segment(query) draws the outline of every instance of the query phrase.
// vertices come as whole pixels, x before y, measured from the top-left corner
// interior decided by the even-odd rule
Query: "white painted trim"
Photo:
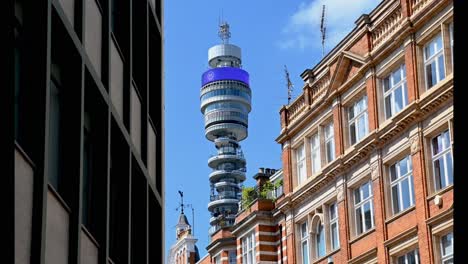
[[[274,236],[279,235],[279,230],[275,232],[260,231],[256,233],[256,235],[257,237],[257,234],[260,235]]]
[[[256,256],[257,256],[261,255],[259,254],[264,255],[277,256],[277,253],[276,252],[262,251],[256,251]]]
[[[277,246],[279,243],[279,241],[272,242],[266,241],[257,241],[255,245],[257,246],[260,245],[270,245]]]

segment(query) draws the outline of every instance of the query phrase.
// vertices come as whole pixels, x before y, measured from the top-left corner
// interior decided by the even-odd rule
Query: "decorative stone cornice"
[[[375,69],[374,67],[370,67],[366,73],[365,74],[365,78],[367,79],[375,75]]]
[[[420,138],[419,134],[420,133],[416,134],[412,137],[410,139],[411,155],[413,155],[419,152],[421,148],[420,145]]]
[[[292,221],[290,218],[290,220],[286,222],[286,235],[291,235],[292,233]]]
[[[337,202],[340,202],[344,200],[344,187],[341,185],[337,187]]]
[[[332,107],[334,107],[340,104],[341,104],[341,96],[338,96],[334,98],[332,103]]]
[[[371,174],[371,179],[374,180],[378,179],[380,176],[380,170],[378,164],[374,164],[370,166]]]

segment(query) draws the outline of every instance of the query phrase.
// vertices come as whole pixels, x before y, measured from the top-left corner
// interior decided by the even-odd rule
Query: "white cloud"
[[[328,52],[355,27],[354,23],[363,13],[369,13],[372,9],[376,7],[381,0],[313,0],[307,3],[302,2],[295,13],[290,17],[288,22],[282,30],[283,39],[277,43],[280,48],[285,49],[298,49],[303,50],[306,48],[316,48],[321,49],[321,43],[320,22],[322,10],[322,6],[326,5],[325,23],[326,21],[326,37],[325,48]]]

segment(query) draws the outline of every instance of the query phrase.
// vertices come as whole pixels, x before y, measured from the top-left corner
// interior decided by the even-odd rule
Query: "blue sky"
[[[287,101],[287,94],[284,65],[288,68],[294,86],[293,98],[302,92],[303,82],[299,76],[304,70],[317,64],[321,58],[320,19],[322,4],[326,5],[327,36],[326,51],[330,51],[342,38],[354,28],[354,21],[363,13],[369,13],[381,0],[309,0],[305,1],[237,0],[204,0],[198,1],[176,0],[166,0],[165,5],[165,35],[164,39],[165,51],[165,123],[166,208],[165,245],[167,252],[175,241],[175,226],[179,213],[176,209],[179,201],[178,189],[184,192],[185,203],[192,205],[195,211],[195,236],[199,239],[197,244],[202,258],[206,253],[206,247],[209,243],[208,229],[210,216],[207,207],[210,192],[208,177],[210,169],[207,165],[207,159],[216,152],[213,143],[205,139],[203,117],[199,108],[200,103],[199,98],[201,74],[208,69],[207,56],[208,48],[221,42],[217,34],[220,13],[231,26],[231,37],[230,42],[242,48],[242,57],[243,69],[249,72],[252,92],[252,110],[249,116],[249,137],[241,143],[247,162],[247,179],[244,186],[255,185],[252,177],[260,167],[264,167],[277,169],[281,168],[281,148],[275,141],[280,131],[279,110]],[[186,209],[186,214],[192,224],[192,209]]]

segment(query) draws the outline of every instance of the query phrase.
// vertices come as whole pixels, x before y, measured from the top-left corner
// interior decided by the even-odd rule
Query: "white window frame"
[[[313,175],[319,172],[321,168],[320,141],[319,133],[317,132],[310,137],[311,159],[311,161],[312,175]]]
[[[328,208],[329,210],[329,220],[330,240],[330,247],[331,251],[333,251],[339,248],[340,248],[339,233],[338,211],[338,207],[337,202],[333,202],[335,203],[330,204]],[[334,246],[333,239],[334,241],[333,225],[337,226],[336,227],[336,240],[337,244],[335,248]],[[334,214],[335,216],[336,217],[332,218],[332,211],[334,208]]]
[[[451,50],[451,56],[452,66],[452,71],[454,67],[453,62],[454,56],[453,43],[454,43],[453,36],[453,27],[454,25],[452,21],[449,25],[449,38]]]
[[[439,246],[441,259],[441,263],[444,264],[449,261],[452,260],[453,262],[453,247],[454,245],[453,232],[450,232],[446,234],[441,236],[440,237],[439,242]],[[449,235],[451,235],[451,239],[450,239],[452,251],[451,254],[449,254],[443,255],[444,250],[442,242],[444,236],[445,237]]]
[[[417,264],[420,264],[419,250],[417,248],[407,252],[406,253],[395,258],[397,264],[401,263],[399,262],[400,258],[403,258],[404,262],[404,264],[412,264],[409,262],[409,258],[408,254],[414,252],[414,254],[415,260]]]
[[[215,264],[221,264],[221,256],[219,255],[218,254],[215,258]]]
[[[335,159],[335,151],[334,132],[334,127],[333,120],[326,125],[325,124],[324,128],[325,148],[326,162],[329,163]],[[330,143],[330,148],[329,150],[328,145]],[[329,156],[331,156],[331,159],[329,159]]]
[[[369,133],[368,115],[367,111],[368,107],[367,100],[367,95],[365,95],[351,105],[348,109],[348,119],[349,139],[350,145],[353,145],[357,143]],[[358,121],[363,115],[365,120],[364,125],[364,134],[362,135],[359,134],[360,128],[358,125],[359,123]],[[355,133],[355,142],[353,142],[351,130],[352,130],[351,126],[354,124]],[[362,108],[360,112],[358,112],[358,104],[362,102],[365,104],[364,105],[363,110]],[[349,116],[350,112],[353,111],[353,116],[351,119]]]
[[[407,80],[406,77],[406,66],[403,62],[397,69],[393,71],[386,77],[382,81],[382,89],[384,96],[384,110],[385,120],[390,118],[402,110],[407,106],[408,102]],[[395,93],[397,89],[402,89],[402,104],[401,109],[397,111],[396,108]],[[398,72],[400,75],[400,81],[394,84],[394,74]],[[387,97],[390,97],[390,116],[388,116],[387,109]],[[386,82],[390,86],[386,88]],[[387,92],[385,90],[388,88]]]
[[[296,169],[298,185],[302,184],[307,178],[306,158],[305,144],[301,144],[295,151],[296,155]]]
[[[248,234],[242,238],[242,263],[247,264],[252,264],[256,263],[255,246],[255,233],[253,230],[252,232]]]
[[[308,224],[307,220],[299,225],[300,242],[300,246],[301,258],[302,264],[309,264],[310,262],[310,237]],[[304,248],[308,249],[307,250],[307,261],[304,260]],[[304,226],[305,228],[305,233],[303,230]],[[305,244],[305,248],[304,246]]]
[[[451,165],[453,171],[453,152],[452,153],[451,138],[450,131],[451,130],[447,129],[442,132],[438,134],[430,139],[431,157],[433,175],[434,183],[434,187],[436,191],[443,189],[448,186],[452,185],[453,183],[453,172],[452,170],[452,181],[450,184],[449,181],[449,176],[447,164],[448,164],[447,159],[447,154],[450,152],[452,163]],[[447,133],[449,138],[449,142],[444,142],[449,146],[447,146],[438,153],[434,154],[433,140],[440,136],[444,136],[442,135],[446,133]],[[435,161],[440,159],[443,161],[444,167],[444,173],[443,177],[445,178],[446,185],[444,186],[438,186],[436,176],[437,178],[436,172]]]
[[[393,214],[396,214],[409,208],[415,204],[414,189],[414,179],[412,173],[412,161],[411,156],[408,155],[403,158],[399,160],[388,168],[389,172],[390,189],[391,199],[391,205]],[[402,186],[402,182],[408,179],[409,188],[409,193],[410,205],[404,209],[403,203]],[[407,171],[405,175],[401,175],[401,162],[407,158]],[[396,179],[392,181],[391,167],[395,166]],[[393,189],[396,185],[398,189],[398,196],[394,198]],[[394,199],[398,199],[397,203],[399,208],[394,208]],[[395,210],[398,209],[398,211]]]
[[[426,89],[430,89],[431,88],[441,81],[446,78],[446,67],[444,59],[445,59],[443,39],[441,34],[440,32],[425,44],[423,48],[424,70],[425,85]],[[428,76],[427,67],[428,65],[433,63],[434,62],[435,64],[436,78],[436,82],[429,86],[428,81]],[[432,44],[433,44],[435,45],[436,49],[435,53],[429,57],[427,57],[426,50],[427,47]],[[444,77],[440,80],[439,63],[439,57],[442,56],[443,67],[444,71]],[[437,39],[440,38],[440,42],[442,43],[441,47],[437,47]]]
[[[361,184],[353,190],[354,209],[355,225],[355,231],[356,235],[359,235],[365,233],[375,227],[374,218],[373,198],[372,181],[369,180]],[[366,203],[370,203],[371,221],[371,227],[367,228],[366,229],[365,218],[364,207]],[[357,218],[358,216],[356,212],[358,208],[361,208],[361,216],[363,221],[361,221],[361,225],[362,232],[360,233],[359,234],[358,229],[359,231]],[[367,184],[368,184],[369,191],[369,195],[368,197],[363,199],[363,191],[362,187]],[[356,189],[357,190],[359,190],[360,200],[358,203],[356,203],[355,196]]]

